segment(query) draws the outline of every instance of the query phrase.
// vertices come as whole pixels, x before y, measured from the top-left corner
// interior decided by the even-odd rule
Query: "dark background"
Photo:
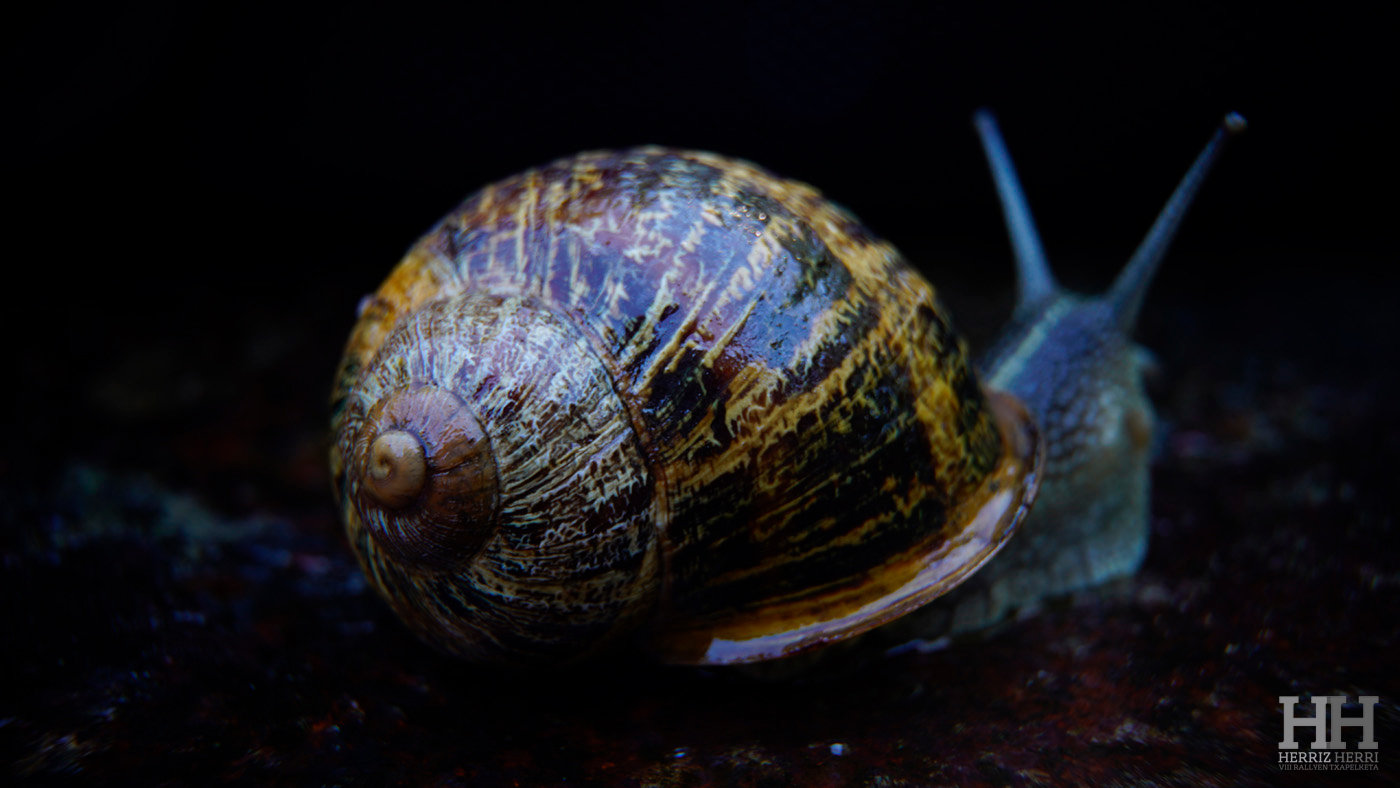
[[[1251,132],[1232,146],[1199,200],[1160,279],[1159,290],[1256,303],[1282,291],[1341,298],[1396,281],[1387,260],[1396,173],[1394,6],[1344,5],[1330,12],[1269,6],[1176,3],[1151,10],[1006,4],[872,5],[764,2],[732,5],[578,4],[566,11],[519,2],[389,11],[376,4],[255,11],[144,4],[57,10],[11,30],[6,48],[10,138],[4,178],[20,206],[11,210],[12,271],[38,274],[40,285],[14,288],[27,345],[64,348],[75,376],[99,369],[115,348],[176,332],[208,338],[200,358],[237,353],[252,323],[319,311],[329,323],[316,337],[344,335],[358,297],[374,288],[409,243],[462,197],[488,181],[578,150],[649,143],[707,149],[750,159],[818,186],[900,247],[945,291],[997,298],[1006,293],[1010,263],[995,196],[968,119],[978,105],[997,111],[1056,269],[1069,284],[1096,290],[1109,282],[1224,111],[1245,113]],[[1311,322],[1304,304],[1251,316],[1238,330]],[[76,396],[69,386],[54,386],[41,399]]]
[[[8,290],[7,418],[0,439],[5,619],[10,699],[0,706],[0,753],[19,777],[133,781],[372,782],[380,776],[497,784],[594,780],[624,784],[783,784],[784,773],[836,784],[918,785],[944,763],[943,781],[1033,782],[1055,763],[1102,765],[1074,779],[1163,775],[1162,785],[1207,778],[1268,784],[1280,692],[1400,690],[1383,661],[1396,645],[1391,470],[1400,451],[1395,363],[1396,6],[1383,3],[1304,8],[1216,3],[1056,7],[1008,3],[881,5],[761,2],[683,6],[506,3],[389,10],[380,4],[238,10],[155,3],[47,8],[4,32]],[[411,241],[480,184],[579,150],[649,143],[717,150],[816,185],[902,249],[933,281],[977,346],[1010,311],[1010,256],[993,190],[969,117],[979,105],[996,110],[1058,276],[1080,290],[1106,287],[1225,111],[1249,118],[1202,191],[1147,302],[1137,336],[1163,363],[1153,390],[1170,441],[1154,475],[1154,545],[1132,602],[1042,617],[977,650],[915,659],[870,684],[847,683],[822,702],[803,690],[724,690],[691,675],[649,670],[516,696],[483,687],[409,638],[363,586],[339,536],[324,463],[327,389],[359,297],[376,287]],[[1133,742],[1083,751],[1071,736],[1118,710],[1137,710]],[[1044,695],[983,705],[1007,675],[1069,676]],[[904,766],[819,762],[831,721],[858,753],[882,752]],[[950,731],[956,752],[1005,754],[993,765],[911,739],[929,761],[897,761],[909,731]],[[1126,679],[1115,672],[1142,651],[1158,660]],[[293,523],[225,541],[241,522]],[[198,506],[172,525],[149,512],[183,511],[166,497]],[[659,768],[688,746],[687,772]],[[1088,665],[1065,642],[1094,644]]]
[[[1206,187],[1161,277],[1158,289],[1255,304],[1283,291],[1339,299],[1395,282],[1388,221],[1394,214],[1395,10],[1383,3],[1325,12],[1269,6],[1176,3],[1152,11],[991,3],[918,6],[763,2],[731,5],[579,4],[565,11],[516,2],[389,12],[377,4],[254,11],[196,9],[161,3],[60,9],[11,30],[6,53],[11,141],[3,167],[11,195],[11,270],[40,280],[10,291],[22,319],[14,325],[47,364],[56,341],[66,363],[33,391],[43,404],[77,397],[116,350],[173,333],[206,338],[193,364],[238,353],[249,332],[312,311],[326,318],[311,341],[344,335],[358,297],[374,287],[409,243],[458,200],[483,183],[578,150],[648,143],[708,149],[743,157],[821,188],[895,243],[951,295],[1003,296],[1010,266],[994,193],[968,119],[978,105],[997,110],[1053,262],[1067,283],[1094,290],[1109,282],[1223,112],[1237,109],[1252,123]],[[1237,330],[1311,322],[1305,303],[1249,313]],[[78,434],[50,445],[81,451]],[[323,371],[328,382],[336,351],[327,347]],[[1310,334],[1335,339],[1334,327],[1317,325]]]

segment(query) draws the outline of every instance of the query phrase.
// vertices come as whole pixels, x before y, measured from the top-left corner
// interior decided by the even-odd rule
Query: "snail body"
[[[334,386],[331,465],[349,542],[371,582],[412,630],[448,652],[479,661],[551,663],[579,658],[636,636],[662,660],[685,663],[745,662],[773,658],[857,634],[923,606],[979,573],[1022,526],[1044,476],[1059,484],[1033,522],[1045,532],[1087,508],[1078,496],[1105,483],[1118,490],[1072,541],[1093,540],[1099,530],[1127,546],[1092,577],[1135,569],[1146,534],[1146,453],[1152,420],[1126,334],[1133,320],[1107,300],[1086,310],[1053,287],[1026,290],[1008,336],[980,374],[927,281],[896,251],[810,187],[715,154],[644,148],[579,155],[493,184],[472,196],[417,242],[376,293],[363,301]],[[1088,350],[1104,358],[1101,383],[1068,385],[1080,407],[1044,389]],[[1047,335],[1076,334],[1098,319],[1077,347],[1043,347]],[[1025,541],[1035,552],[1056,549],[1050,536]],[[1198,184],[1219,136],[1193,168]],[[1097,479],[1104,474],[1135,477],[1117,487]]]

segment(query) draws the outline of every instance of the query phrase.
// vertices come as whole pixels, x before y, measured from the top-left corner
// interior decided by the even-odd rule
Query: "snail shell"
[[[739,161],[709,154],[645,148],[577,156],[502,181],[477,192],[421,239],[363,307],[342,361],[334,396],[332,467],[351,545],[372,584],[416,632],[449,652],[475,660],[556,662],[592,653],[637,630],[658,656],[671,662],[722,663],[771,658],[869,629],[949,590],[987,561],[1013,533],[1035,494],[1042,451],[1033,422],[1014,398],[983,392],[964,347],[929,285],[897,252],[811,188]]]

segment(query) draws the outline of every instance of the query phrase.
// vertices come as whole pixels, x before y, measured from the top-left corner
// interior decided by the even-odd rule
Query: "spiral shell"
[[[415,631],[447,651],[480,661],[559,662],[595,652],[634,632],[663,660],[691,663],[737,662],[774,657],[866,630],[952,588],[995,553],[1021,520],[1036,488],[1041,450],[1034,426],[1013,398],[984,394],[930,285],[893,249],[806,185],[778,178],[747,163],[708,154],[648,148],[580,155],[499,182],[473,195],[421,239],[363,307],[342,361],[333,398],[332,468],[351,544],[373,585]]]

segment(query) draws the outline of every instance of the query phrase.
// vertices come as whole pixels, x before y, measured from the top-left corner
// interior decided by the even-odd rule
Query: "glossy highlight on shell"
[[[332,465],[350,542],[372,583],[414,630],[449,653],[496,662],[555,662],[579,658],[630,637],[672,663],[720,663],[772,658],[864,631],[944,593],[988,560],[1014,532],[1035,494],[1043,448],[1031,418],[1014,398],[985,393],[931,286],[893,249],[805,184],[780,179],[750,164],[709,154],[649,148],[581,155],[501,181],[471,196],[419,241],[362,309],[341,365],[334,394]]]

